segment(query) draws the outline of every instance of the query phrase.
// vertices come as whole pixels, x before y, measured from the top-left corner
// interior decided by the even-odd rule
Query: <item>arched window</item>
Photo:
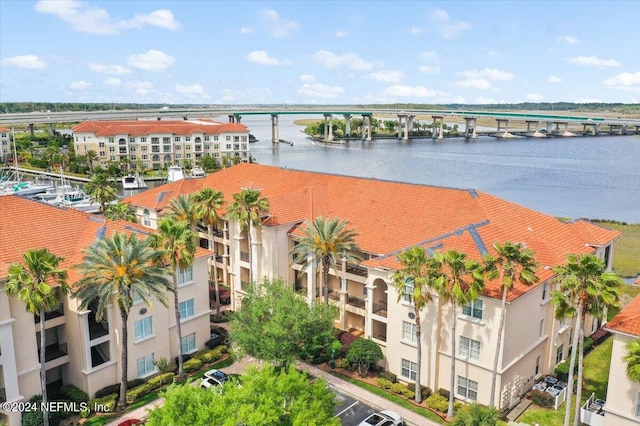
[[[143,214],[143,225],[148,227],[151,226],[150,215],[149,211],[148,209],[144,209]]]

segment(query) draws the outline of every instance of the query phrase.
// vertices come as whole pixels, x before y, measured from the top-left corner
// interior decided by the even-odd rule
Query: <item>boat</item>
[[[98,212],[100,208],[100,204],[92,200],[90,195],[85,192],[77,185],[70,190],[65,190],[57,195],[53,200],[42,200],[52,205],[62,207],[67,207],[86,212],[93,213]]]
[[[201,166],[197,165],[196,165],[191,168],[191,172],[190,177],[193,178],[199,178],[207,176],[204,170]]]
[[[182,167],[181,167],[177,165],[173,165],[168,168],[167,182],[171,183],[185,178],[184,173]]]
[[[54,187],[53,182],[49,180],[36,179],[35,181],[26,181],[22,180],[9,183],[5,182],[0,189],[0,195],[33,195],[46,192],[48,190]]]
[[[124,190],[146,189],[148,186],[142,177],[138,175],[128,174],[122,178],[122,185]]]

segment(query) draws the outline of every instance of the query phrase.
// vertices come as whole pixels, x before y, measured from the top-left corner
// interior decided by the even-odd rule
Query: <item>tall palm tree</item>
[[[229,219],[234,220],[239,222],[241,230],[246,232],[248,245],[250,282],[253,282],[253,272],[251,238],[251,230],[260,226],[261,222],[261,216],[269,211],[269,200],[261,195],[260,191],[256,189],[244,189],[239,193],[233,193],[233,201],[228,207],[227,211]]]
[[[626,346],[627,352],[623,360],[627,363],[626,372],[630,380],[640,383],[640,339],[635,339],[635,340],[628,342]]]
[[[434,280],[437,275],[438,270],[437,265],[427,254],[423,246],[415,246],[399,254],[398,257],[403,268],[395,272],[393,276],[393,280],[398,293],[398,302],[402,299],[405,294],[409,293],[415,316],[415,326],[417,357],[417,364],[415,386],[415,400],[418,404],[422,401],[421,386],[422,344],[421,335],[421,319],[420,312],[427,304],[433,300],[431,290],[435,285]]]
[[[94,150],[88,150],[85,155],[89,166],[90,172],[93,173],[93,162],[97,160],[98,158],[98,153]]]
[[[347,228],[348,222],[337,218],[316,217],[313,221],[306,220],[303,231],[304,235],[298,242],[291,251],[293,257],[301,259],[305,265],[313,263],[322,265],[324,302],[328,305],[329,295],[329,267],[336,267],[338,256],[343,256],[348,261],[354,262],[359,260],[355,252],[360,250],[356,242],[357,232],[351,228]]]
[[[213,232],[219,218],[219,212],[224,202],[224,194],[211,188],[204,188],[199,192],[195,193],[193,197],[197,217],[207,226],[208,242],[208,249],[214,253],[213,262],[212,261],[216,299],[217,316],[220,316],[220,310],[219,287],[217,269],[216,263],[217,253],[215,249],[214,237]]]
[[[197,224],[198,218],[192,194],[183,194],[185,195],[180,195],[169,202],[168,211],[168,216],[176,221],[186,222],[194,232],[197,232]]]
[[[77,266],[82,277],[76,284],[76,289],[73,295],[80,300],[79,309],[85,309],[91,302],[97,302],[95,315],[97,321],[101,321],[114,299],[119,310],[122,324],[121,335],[121,379],[118,409],[123,410],[126,405],[126,397],[128,374],[128,318],[133,302],[134,292],[148,305],[152,306],[152,298],[156,299],[166,307],[168,303],[167,292],[172,290],[171,283],[166,277],[169,272],[166,268],[158,265],[157,259],[162,253],[149,246],[148,240],[139,240],[134,233],[128,235],[115,233],[112,238],[106,237],[85,250],[83,262]]]
[[[517,283],[519,283],[529,286],[538,281],[535,271],[538,266],[534,258],[535,256],[533,250],[527,248],[522,244],[507,242],[503,244],[495,243],[493,246],[497,255],[494,257],[488,254],[484,257],[485,265],[485,271],[487,278],[492,279],[498,278],[502,291],[501,314],[498,332],[498,339],[494,361],[490,399],[489,406],[494,407],[496,385],[497,379],[498,362],[504,338],[503,333],[506,317],[506,303],[509,292]]]
[[[435,282],[437,291],[443,302],[450,304],[451,337],[450,341],[451,349],[451,361],[450,392],[447,419],[452,419],[453,415],[456,372],[456,323],[459,306],[463,306],[477,299],[484,287],[484,280],[483,271],[480,264],[474,260],[467,258],[465,253],[450,250],[445,253],[436,252],[433,257],[439,270],[439,275]]]
[[[177,275],[178,269],[183,270],[193,265],[195,252],[197,248],[195,242],[197,237],[195,233],[191,230],[186,222],[176,221],[170,218],[159,221],[158,232],[149,236],[151,246],[159,250],[161,256],[158,260],[169,267],[173,280],[174,303],[178,346],[178,356],[179,378],[184,380],[184,375],[182,345],[182,339],[179,304]]]
[[[117,199],[117,191],[115,182],[109,180],[106,174],[102,173],[98,173],[92,177],[91,181],[87,183],[85,189],[90,196],[92,201],[100,203],[100,212],[105,212],[107,204]]]
[[[10,265],[8,272],[8,280],[5,290],[9,296],[15,296],[26,305],[26,311],[39,316],[40,324],[40,372],[42,396],[43,403],[47,403],[45,355],[46,349],[45,314],[57,308],[61,303],[61,295],[68,293],[69,289],[67,282],[67,272],[58,266],[63,259],[43,248],[29,250],[23,254],[23,261],[24,265],[17,263]],[[44,425],[48,426],[49,422],[48,412],[43,410]]]
[[[116,204],[112,204],[108,206],[104,212],[105,217],[111,220],[123,220],[135,223],[137,222],[135,211],[131,205],[126,203],[117,202]]]
[[[576,390],[576,413],[574,417],[574,425],[579,425],[579,414],[582,385],[582,361],[583,351],[577,349],[583,347],[584,334],[583,329],[584,320],[587,314],[602,318],[606,314],[606,309],[616,307],[620,296],[619,286],[623,282],[617,274],[607,271],[605,263],[594,254],[568,254],[566,264],[555,267],[556,280],[559,286],[552,294],[552,302],[556,307],[556,318],[577,317],[572,340],[574,344],[571,349],[564,426],[570,426],[571,403],[573,388],[573,377],[576,360],[576,352],[579,352],[577,385]]]

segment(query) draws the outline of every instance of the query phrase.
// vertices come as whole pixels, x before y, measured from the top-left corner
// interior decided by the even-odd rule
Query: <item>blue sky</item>
[[[225,104],[282,104],[459,103],[466,104],[536,102],[640,102],[640,1],[403,1],[150,1],[0,0],[0,102],[105,102]]]

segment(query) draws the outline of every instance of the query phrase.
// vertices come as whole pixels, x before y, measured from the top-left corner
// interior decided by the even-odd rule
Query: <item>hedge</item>
[[[550,394],[546,392],[542,391],[536,389],[531,392],[531,399],[533,403],[541,407],[552,407],[554,403],[554,397]]]
[[[431,408],[442,413],[446,413],[448,410],[448,398],[446,398],[440,394],[439,389],[438,393],[431,394],[425,401],[426,405]]]
[[[199,370],[202,366],[202,361],[196,358],[191,358],[183,364],[183,368],[185,372],[186,373],[187,373]]]
[[[62,385],[61,390],[65,396],[69,401],[78,403],[82,402],[86,402],[90,399],[87,393],[73,385]]]

